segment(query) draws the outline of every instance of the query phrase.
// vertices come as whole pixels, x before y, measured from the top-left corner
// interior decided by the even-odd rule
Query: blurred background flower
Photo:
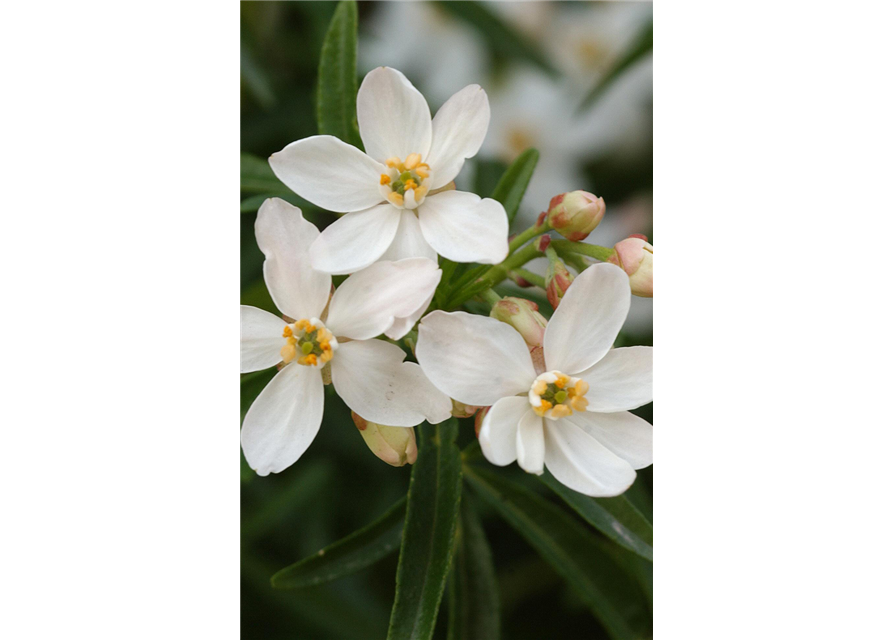
[[[585,241],[608,247],[635,233],[646,234],[652,245],[652,65],[650,49],[651,3],[644,2],[360,2],[359,13],[358,77],[381,64],[399,69],[425,95],[433,111],[460,88],[476,82],[488,92],[491,108],[490,128],[479,156],[468,161],[456,181],[458,188],[488,197],[508,164],[529,146],[539,150],[539,162],[513,227],[514,232],[531,225],[555,195],[580,188],[605,199],[606,216]],[[243,463],[242,508],[242,621],[244,638],[385,638],[393,599],[396,553],[361,572],[327,584],[291,592],[270,589],[269,577],[276,571],[372,521],[406,492],[411,465],[394,469],[374,455],[358,436],[349,411],[327,386],[325,424],[299,464],[278,475],[259,479]],[[262,199],[275,195],[301,207],[306,218],[322,229],[335,218],[293,194],[273,177],[265,159],[289,143],[317,133],[315,94],[321,43],[336,5],[331,2],[241,3],[242,302],[276,313],[262,280],[263,257],[254,240],[253,223]],[[485,516],[484,525],[493,548],[502,603],[503,637],[516,639],[607,637],[577,596],[515,532],[498,518]],[[616,345],[652,345],[651,298],[633,297],[630,314]],[[645,469],[627,496],[650,518],[651,469]],[[243,375],[242,415],[274,371]],[[502,285],[500,295],[520,295],[535,301],[545,316],[551,312],[544,289]],[[462,418],[459,432],[473,438],[473,418]],[[545,276],[548,260],[543,258],[528,269]],[[651,420],[651,404],[635,413]],[[440,624],[434,637],[443,637],[446,625]]]

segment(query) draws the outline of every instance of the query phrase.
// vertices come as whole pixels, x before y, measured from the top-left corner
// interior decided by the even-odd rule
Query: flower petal
[[[623,493],[635,480],[636,474],[631,466],[566,418],[549,422],[546,428],[546,442],[545,465],[558,481],[570,488],[591,497],[610,497]]]
[[[653,397],[652,386],[652,347],[644,346],[629,347],[612,349],[593,366],[577,375],[589,384],[589,390],[585,397],[589,401],[588,411],[609,413],[634,409],[652,401]]]
[[[613,264],[604,263],[591,266],[578,275],[563,297],[560,305],[549,321],[544,336],[544,351],[547,369],[558,370],[570,375],[575,375],[596,363],[609,351],[628,313],[631,295],[629,279],[623,270]]]
[[[381,163],[394,156],[403,160],[412,153],[419,153],[423,158],[427,156],[431,145],[432,122],[428,105],[424,97],[400,72],[388,67],[379,67],[369,72],[362,82],[357,97],[357,114],[359,131],[367,154]]]
[[[465,160],[477,154],[487,133],[490,117],[489,103],[486,92],[478,85],[474,84],[465,87],[450,98],[438,111],[433,119],[431,148],[425,161],[432,167],[432,189],[437,189],[447,184],[457,176],[463,165]]]
[[[405,317],[401,317],[395,318],[394,323],[384,332],[387,337],[393,340],[398,340],[404,337],[413,327],[422,315],[428,308],[434,296],[433,290],[430,297],[411,314]]]
[[[345,337],[355,340],[366,340],[381,334],[392,326],[396,318],[409,316],[418,310],[433,294],[440,280],[442,273],[435,262],[426,258],[409,258],[395,262],[378,262],[348,277],[337,289],[330,303],[326,326],[337,338]]]
[[[627,411],[612,413],[575,413],[569,419],[616,455],[625,460],[636,470],[653,464],[653,426],[645,420]]]
[[[254,307],[241,305],[241,373],[263,370],[278,364],[281,360],[280,351],[285,342],[282,333],[286,324],[284,320],[270,313]]]
[[[505,259],[508,253],[508,219],[503,206],[498,202],[488,198],[482,200],[475,194],[458,191],[446,191],[428,197],[419,208],[419,221],[425,238],[438,254],[457,262],[476,262],[495,265]]]
[[[324,403],[323,382],[318,369],[293,363],[283,367],[257,397],[247,412],[242,426],[241,437],[243,451],[249,466],[262,476],[280,472],[294,463],[307,449],[317,434],[322,419]]]
[[[544,420],[532,411],[528,411],[522,417],[518,426],[516,441],[518,465],[529,473],[541,475],[543,470],[545,451],[544,428]]]
[[[413,257],[425,257],[437,262],[437,253],[425,239],[420,227],[419,221],[414,212],[405,209],[400,212],[400,221],[394,238],[391,244],[379,260],[384,261],[393,261]]]
[[[450,399],[431,384],[417,364],[403,361],[406,354],[398,347],[380,340],[363,340],[342,343],[331,362],[333,383],[337,392],[349,408],[368,421],[391,426],[411,427],[427,420],[434,424],[449,418],[452,406]]]
[[[436,387],[451,397],[466,404],[478,406],[492,406],[501,398],[528,391],[536,376],[527,346],[520,334],[508,325],[492,318],[460,312],[435,311],[424,317],[419,326],[419,340],[416,350],[416,356],[424,371]]]
[[[516,439],[519,423],[527,413],[534,415],[526,398],[515,396],[509,396],[501,399],[494,404],[486,414],[482,422],[479,437],[480,446],[487,460],[498,466],[505,466],[517,460],[517,450]]]
[[[381,203],[383,199],[379,188],[381,175],[387,168],[358,149],[332,136],[325,135],[306,138],[292,143],[270,157],[269,161],[274,174],[294,192],[321,208],[336,212],[347,212],[360,211]]]
[[[265,201],[259,209],[255,227],[257,244],[265,256],[263,268],[265,282],[273,300],[279,310],[288,317],[295,319],[318,317],[327,304],[331,286],[331,277],[310,267],[309,247],[321,235],[315,225],[304,219],[300,209],[279,198],[270,198]]]
[[[331,274],[346,274],[358,271],[377,261],[394,239],[400,220],[399,211],[389,204],[382,204],[363,211],[346,214],[327,227],[309,249],[312,268]]]

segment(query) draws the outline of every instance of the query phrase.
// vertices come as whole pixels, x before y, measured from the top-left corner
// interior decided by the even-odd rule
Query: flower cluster
[[[261,475],[283,471],[305,453],[320,428],[325,401],[324,386],[330,384],[351,411],[355,425],[371,450],[390,465],[399,466],[416,461],[415,424],[476,416],[480,446],[487,461],[500,466],[515,462],[527,472],[541,474],[546,468],[567,487],[591,496],[611,496],[627,490],[637,470],[651,464],[652,426],[629,411],[651,401],[651,347],[612,348],[629,309],[631,294],[652,296],[652,246],[638,237],[621,241],[612,249],[581,243],[605,217],[605,201],[584,191],[557,195],[535,225],[509,243],[507,214],[499,202],[455,189],[453,182],[467,158],[474,156],[482,145],[490,119],[487,93],[474,84],[451,96],[432,119],[426,101],[400,72],[382,66],[366,75],[357,98],[357,121],[365,152],[332,136],[315,136],[292,143],[269,159],[277,177],[304,199],[341,216],[321,232],[296,207],[275,197],[262,203],[254,232],[265,259],[262,274],[280,316],[252,307],[242,306],[241,372],[278,367],[276,374],[250,407],[242,426],[242,445],[247,463]],[[527,262],[545,254],[551,263],[543,286],[555,313],[547,320],[536,303],[521,297],[501,297],[491,289]],[[475,297],[491,304],[489,317],[458,310]],[[550,243],[548,233],[553,230],[566,238]],[[458,262],[492,266],[456,268]]]

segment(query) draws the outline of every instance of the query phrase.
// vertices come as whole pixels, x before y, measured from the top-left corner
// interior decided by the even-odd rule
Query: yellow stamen
[[[293,332],[291,326],[287,325],[286,325],[283,330],[283,337],[289,337],[293,335]]]
[[[543,400],[539,407],[533,407],[534,412],[539,416],[542,417],[548,410],[552,408],[552,404],[548,401]]]
[[[581,396],[575,396],[571,401],[571,405],[575,411],[585,411],[589,403],[587,399]]]
[[[310,354],[301,358],[299,361],[302,364],[313,365],[317,365],[317,356],[314,354]]]
[[[389,184],[391,181],[391,177],[386,174],[381,174],[380,179],[380,184],[383,185]]]
[[[573,412],[569,406],[562,404],[560,404],[555,406],[552,410],[552,416],[558,418],[562,417],[566,417],[572,414]]]
[[[334,353],[330,350],[326,350],[321,354],[321,358],[324,363],[329,362],[332,358]]]
[[[428,169],[422,167],[428,166],[421,164],[416,167],[415,172],[419,177],[423,179],[428,178],[430,174]]]
[[[546,391],[547,387],[547,383],[543,380],[538,380],[534,385],[533,390],[535,394],[541,396]]]
[[[296,325],[296,328],[306,331],[310,329],[312,327],[307,319],[300,319]]]
[[[421,156],[417,153],[413,153],[408,156],[404,162],[406,169],[411,170],[415,168],[421,161]]]
[[[320,341],[319,345],[320,347],[323,351],[330,350],[331,348],[330,344],[327,340],[323,339],[325,340]]]
[[[387,166],[392,168],[396,168],[400,163],[400,159],[396,157],[392,157],[387,160],[386,161]]]
[[[418,186],[416,182],[411,178],[405,182],[405,188],[406,190],[410,190],[414,189]]]
[[[585,395],[589,389],[589,384],[584,380],[581,379],[576,382],[575,387],[575,392],[581,396]]]
[[[404,199],[403,195],[396,192],[393,192],[388,195],[388,200],[395,204],[399,205],[403,205]]]
[[[414,189],[414,193],[416,201],[418,202],[426,195],[428,191],[428,187],[421,186]]]
[[[283,362],[288,363],[294,359],[296,355],[296,347],[292,344],[288,343],[281,348],[280,352]]]
[[[287,343],[293,346],[297,344],[297,338],[293,336],[291,336],[287,338]]]
[[[569,377],[564,374],[558,374],[557,379],[554,384],[560,389],[564,388],[569,381]]]

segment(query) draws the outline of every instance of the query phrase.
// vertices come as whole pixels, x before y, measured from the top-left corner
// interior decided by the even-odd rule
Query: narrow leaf
[[[642,29],[626,51],[599,80],[586,96],[579,107],[580,112],[596,103],[599,98],[604,95],[609,86],[619,78],[626,70],[652,51],[653,45],[653,23],[649,21]]]
[[[348,143],[355,144],[359,142],[356,120],[357,73],[356,69],[357,49],[357,5],[353,0],[342,0],[335,11],[324,40],[321,54],[318,77],[317,114],[319,133],[325,135],[333,135]]]
[[[530,148],[521,153],[509,167],[503,175],[493,192],[491,197],[503,204],[510,224],[514,220],[539,158],[539,154],[536,149]]]
[[[282,589],[293,589],[321,584],[356,572],[374,563],[399,548],[406,506],[406,498],[402,498],[375,521],[314,554],[277,572],[271,579],[272,587]]]
[[[458,546],[451,581],[448,640],[498,640],[500,636],[500,611],[498,591],[491,552],[478,517],[466,496],[462,498],[460,510],[461,515]]]
[[[574,588],[611,637],[617,640],[650,637],[650,615],[642,592],[636,581],[612,556],[601,544],[606,544],[564,510],[516,483],[506,480],[492,471],[465,466],[465,476],[476,491],[485,500],[536,549],[541,556]]]
[[[652,546],[653,532],[652,526],[638,510],[623,496],[611,498],[591,498],[567,488],[546,471],[539,479],[548,486],[581,516],[595,528],[620,545],[647,560],[653,561],[653,550]]]
[[[511,60],[525,60],[537,66],[548,74],[555,76],[559,73],[543,53],[537,43],[522,34],[505,22],[482,2],[474,1],[457,2],[441,1],[438,5],[479,31],[484,40],[495,54]]]
[[[450,566],[457,526],[461,493],[461,471],[460,454],[455,442],[458,431],[458,421],[454,418],[435,426],[424,424],[419,427],[420,444],[418,458],[412,469],[408,498],[407,511],[397,573],[395,602],[392,610],[388,635],[389,640],[431,639]]]
[[[272,195],[291,194],[290,190],[275,176],[267,161],[251,154],[242,152],[240,156],[240,188],[243,193],[259,193]]]

